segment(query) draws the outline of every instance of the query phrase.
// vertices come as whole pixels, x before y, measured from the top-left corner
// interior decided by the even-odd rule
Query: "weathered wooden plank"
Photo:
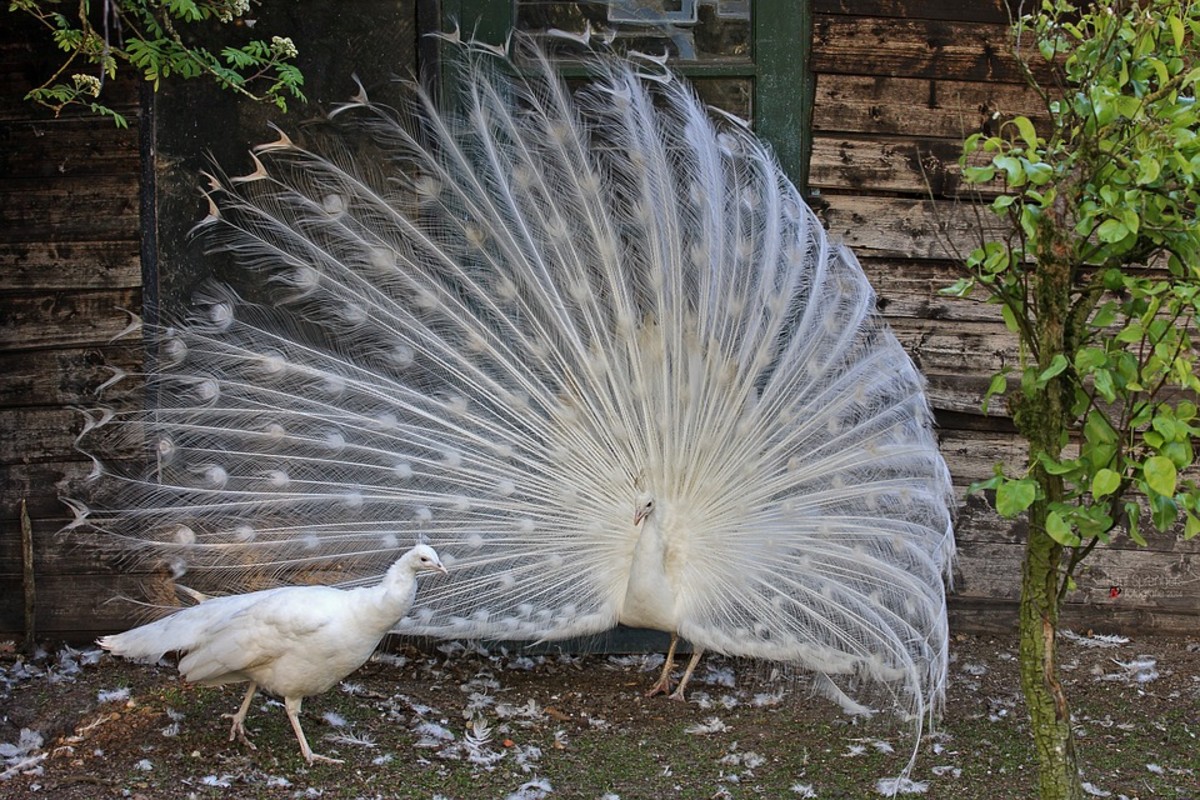
[[[944,324],[956,324],[960,322],[986,322],[1002,324],[1000,306],[986,303],[986,294],[980,289],[969,298],[954,298],[941,295],[940,291],[965,274],[956,263],[930,260],[912,260],[861,258],[860,264],[876,292],[878,309],[890,321],[905,318],[934,321]]]
[[[822,193],[819,200],[821,214],[831,235],[852,247],[860,258],[934,259],[941,261],[960,261],[986,239],[1000,238],[1004,232],[1000,220],[983,209],[962,202],[920,200],[908,198]]]
[[[1081,632],[1128,634],[1134,636],[1147,633],[1160,633],[1170,635],[1192,636],[1200,626],[1200,617],[1188,614],[1159,615],[1148,609],[1114,608],[1065,603],[1060,616],[1060,629],[1070,629]],[[1017,626],[1017,603],[1013,601],[987,601],[960,599],[952,596],[949,601],[949,617],[951,630],[955,632],[1011,635]]]
[[[140,243],[132,239],[119,240],[10,242],[0,243],[0,274],[4,275],[6,288],[12,290],[61,290],[131,288],[141,286]]]
[[[815,15],[812,66],[816,73],[874,75],[951,80],[1008,83],[1024,83],[1024,78],[1010,49],[1007,24],[831,15]]]
[[[840,136],[816,135],[813,142],[808,185],[810,189],[854,191],[876,193],[901,193],[921,197],[955,197],[962,193],[967,202],[977,197],[992,197],[1004,189],[999,180],[983,186],[963,186],[958,160],[961,154],[961,140],[918,137]],[[982,153],[971,158],[971,164],[979,165],[989,161]]]
[[[1015,435],[981,431],[973,431],[939,428],[937,432],[941,452],[946,461],[954,483],[959,486],[966,486],[973,482],[988,479],[993,473],[994,464],[1003,463],[1010,474],[1025,468],[1027,447],[1023,441]]]
[[[957,514],[955,525],[956,540],[960,543],[1022,544],[1027,534],[1027,524],[1024,517],[1010,520],[999,516],[994,510],[990,500],[979,493],[967,495],[965,486],[956,486]],[[1141,530],[1147,543],[1144,547],[1132,541],[1123,529],[1114,531],[1111,542],[1100,547],[1115,552],[1131,551],[1156,554],[1162,557],[1164,566],[1174,563],[1183,555],[1200,556],[1200,537],[1184,540],[1181,526],[1165,532],[1157,532],[1147,516],[1141,523]]]
[[[1068,594],[1066,602],[1087,605],[1146,609],[1158,614],[1182,614],[1200,616],[1200,556],[1194,553],[1166,554],[1144,550],[1118,550],[1099,548],[1093,551],[1076,577],[1077,589]],[[955,572],[955,593],[959,598],[1019,600],[1021,565],[1024,547],[1018,544],[973,542],[959,548]]]
[[[49,181],[36,179],[22,180],[7,180],[0,184],[0,217],[6,221],[2,241],[10,242],[53,241],[137,240],[139,224],[139,200],[136,186],[127,175],[114,176],[65,178]]]
[[[1009,12],[1004,0],[978,0],[966,3],[949,3],[944,0],[814,0],[812,6],[815,14],[840,14],[864,17],[895,17],[905,19],[932,19],[1006,24],[1009,20]]]
[[[68,178],[115,176],[127,181],[136,192],[139,172],[139,145],[137,128],[120,129],[105,121],[92,117],[83,119],[19,120],[0,122],[0,174],[10,179],[27,179],[56,180]]]
[[[936,412],[951,412],[961,415],[973,415],[989,419],[1003,415],[1006,406],[995,397],[989,405],[989,415],[984,415],[982,409],[982,399],[990,383],[990,376],[973,376],[926,374],[926,396],[931,407]]]
[[[999,119],[1019,114],[1029,116],[1037,122],[1044,120],[1046,111],[1039,97],[1025,85],[984,82],[951,81],[940,75],[922,79],[900,77],[823,74],[817,76],[813,115],[813,131],[932,137],[960,141],[975,131],[994,133]]]
[[[32,407],[0,408],[0,465],[15,464],[62,463],[89,458],[75,449],[76,439],[83,428],[85,420],[84,412],[77,408],[46,406]],[[83,446],[103,453],[105,460],[121,461],[135,459],[143,455],[139,443],[131,440],[135,434],[129,430],[117,431],[107,427],[104,433],[93,432]]]
[[[74,437],[81,428],[82,418],[79,413],[70,409],[57,407],[34,408],[20,407],[0,409],[0,463],[30,463],[49,460],[60,461],[72,458]]]
[[[131,317],[125,310],[137,312],[141,307],[141,293],[139,289],[123,288],[118,290],[58,291],[39,294],[0,292],[0,306],[6,311],[0,322],[0,350],[20,351],[50,348],[77,348],[106,344],[129,327]]]
[[[80,575],[48,575],[38,579],[35,612],[36,626],[39,636],[85,642],[93,639],[98,635],[128,628],[144,619],[145,610],[122,598],[142,598],[148,595],[147,587],[162,579],[154,575],[114,573],[110,574]],[[0,632],[11,634],[20,632],[23,624],[22,590],[19,578],[0,578]]]
[[[113,378],[117,370],[129,372],[139,369],[142,362],[141,342],[133,342],[79,349],[40,350],[16,353],[0,351],[0,373],[6,377],[0,384],[0,407],[53,405],[58,406],[85,405],[98,402],[96,388]],[[119,402],[140,395],[140,382],[128,377],[107,389],[102,399],[106,402]]]
[[[1006,365],[1013,365],[1017,362],[1018,348],[1015,339],[1002,325],[989,322],[957,321],[953,323],[905,318],[889,319],[894,332],[924,374],[972,375],[988,378]]]
[[[28,501],[28,511],[36,527],[44,525],[56,530],[71,521],[72,513],[60,500],[60,496],[80,496],[87,490],[86,478],[92,470],[92,463],[81,454],[72,453],[70,458],[57,461],[0,464],[0,521],[8,531],[13,528],[18,516],[21,500]]]

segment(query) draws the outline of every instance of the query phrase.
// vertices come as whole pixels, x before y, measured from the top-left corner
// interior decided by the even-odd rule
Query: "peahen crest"
[[[349,584],[374,582],[403,548],[426,536],[454,576],[424,590],[401,631],[443,637],[545,640],[605,631],[620,622],[669,630],[706,649],[792,663],[831,678],[870,679],[889,690],[903,711],[921,715],[937,706],[948,667],[944,580],[953,551],[950,480],[935,439],[919,373],[875,311],[875,296],[850,250],[832,243],[767,148],[739,124],[713,119],[688,86],[654,62],[585,55],[595,79],[572,93],[536,45],[517,37],[515,69],[491,47],[461,44],[466,74],[455,114],[444,114],[420,91],[401,115],[359,99],[335,110],[334,121],[370,138],[377,158],[356,161],[335,145],[323,155],[284,138],[253,150],[259,169],[246,177],[212,177],[212,213],[197,226],[209,248],[229,253],[260,288],[255,301],[210,288],[180,324],[156,332],[158,366],[149,376],[153,408],[115,413],[105,426],[146,438],[156,466],[143,476],[102,472],[118,501],[88,510],[87,522],[180,572],[203,572],[216,591],[241,591],[315,570]]]

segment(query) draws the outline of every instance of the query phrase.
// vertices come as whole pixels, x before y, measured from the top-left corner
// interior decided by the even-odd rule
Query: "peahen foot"
[[[251,682],[238,711],[233,714],[223,714],[222,719],[232,719],[229,741],[239,740],[251,750],[257,750],[256,746],[249,740],[245,730],[244,721],[248,713],[250,704],[257,688],[257,684]]]

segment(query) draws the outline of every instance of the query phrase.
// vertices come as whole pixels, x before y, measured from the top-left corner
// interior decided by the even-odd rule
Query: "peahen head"
[[[409,551],[400,559],[400,563],[404,564],[414,573],[425,571],[433,571],[448,574],[437,553],[431,546],[424,544],[418,544]]]

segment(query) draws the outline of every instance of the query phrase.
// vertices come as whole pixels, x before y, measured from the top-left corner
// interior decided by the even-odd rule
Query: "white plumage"
[[[185,323],[160,333],[153,411],[116,414],[107,427],[148,434],[157,463],[153,475],[121,478],[115,503],[91,511],[88,521],[182,570],[202,570],[224,590],[267,574],[334,566],[352,581],[377,572],[398,538],[427,533],[457,577],[426,592],[400,631],[436,636],[540,640],[595,634],[622,622],[669,631],[701,649],[794,663],[848,687],[870,678],[917,718],[936,707],[946,673],[945,575],[952,555],[951,487],[932,429],[921,377],[875,310],[875,296],[850,250],[832,243],[766,147],[734,120],[715,123],[689,87],[656,63],[582,54],[595,79],[572,94],[529,40],[515,38],[517,69],[488,47],[463,43],[463,86],[455,115],[443,114],[422,94],[399,116],[359,99],[335,111],[335,121],[372,140],[364,151],[339,142],[320,153],[284,138],[256,149],[253,175],[212,178],[212,212],[199,227],[212,249],[229,254],[256,285],[253,302],[221,289],[207,292]]]
[[[149,624],[97,640],[100,646],[121,657],[156,660],[169,652],[180,652],[179,671],[188,681],[202,685],[250,682],[240,709],[232,717],[230,740],[239,738],[253,749],[245,733],[244,721],[257,688],[281,696],[305,760],[340,761],[313,753],[300,726],[299,715],[303,698],[322,693],[365,663],[382,639],[409,610],[416,594],[416,573],[428,570],[446,572],[436,552],[428,545],[417,545],[393,564],[377,586],[347,590],[323,586],[289,586],[236,595],[209,598]]]

